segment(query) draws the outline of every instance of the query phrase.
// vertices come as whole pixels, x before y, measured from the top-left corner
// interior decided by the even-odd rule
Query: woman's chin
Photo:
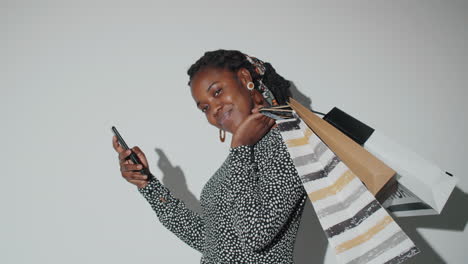
[[[235,114],[234,114],[227,120],[222,124],[222,129],[232,134],[236,134],[235,133],[242,122],[246,118],[242,118]]]
[[[231,123],[230,121],[229,124],[226,124],[225,131],[230,133],[234,135],[237,130],[239,126],[239,122],[235,122],[233,119]]]

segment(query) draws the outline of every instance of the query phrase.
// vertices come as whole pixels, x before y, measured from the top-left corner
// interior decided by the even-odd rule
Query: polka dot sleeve
[[[305,191],[285,145],[278,142],[267,151],[271,153],[270,158],[258,161],[254,161],[253,147],[247,146],[242,146],[230,149],[231,161],[229,168],[232,184],[231,197],[234,209],[233,216],[235,229],[246,250],[255,251],[260,251],[269,245],[280,232],[281,228],[285,226],[290,217],[304,201]]]
[[[187,208],[183,201],[173,196],[168,188],[163,185],[156,177],[152,177],[148,184],[143,188],[139,188],[138,190],[150,204],[162,224],[169,230],[187,244],[198,251],[203,252],[205,237],[204,239],[205,224],[204,219],[197,213]]]

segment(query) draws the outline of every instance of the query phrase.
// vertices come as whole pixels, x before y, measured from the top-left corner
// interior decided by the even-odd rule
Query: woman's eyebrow
[[[209,85],[206,91],[209,92],[209,91],[212,87],[213,85],[219,82],[220,81],[215,81]],[[200,103],[201,102],[196,102],[196,106],[198,107]]]
[[[210,84],[206,91],[209,92],[209,91],[214,84],[218,83],[218,81],[214,81],[214,82]]]

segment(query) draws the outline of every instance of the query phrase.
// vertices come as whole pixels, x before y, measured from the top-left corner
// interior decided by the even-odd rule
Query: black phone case
[[[119,143],[125,150],[129,150],[130,149],[127,145],[123,138],[115,127],[113,125],[112,130],[117,137]],[[142,163],[136,154],[131,149],[131,154],[125,159],[128,160],[133,160],[131,161],[135,164],[142,164]],[[150,171],[146,168],[142,168],[144,169],[139,170],[141,174],[147,175],[151,178],[155,177],[149,172]]]

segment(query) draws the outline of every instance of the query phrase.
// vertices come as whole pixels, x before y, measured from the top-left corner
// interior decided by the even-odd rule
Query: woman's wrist
[[[142,183],[137,185],[138,189],[143,189],[147,187],[150,182],[154,179],[155,179],[155,176],[150,173],[152,172],[147,171],[147,179]]]
[[[239,139],[237,139],[236,136],[234,136],[231,142],[231,148],[233,148],[241,146],[246,146],[253,145],[252,143],[248,142],[248,139],[243,139],[245,140]]]

